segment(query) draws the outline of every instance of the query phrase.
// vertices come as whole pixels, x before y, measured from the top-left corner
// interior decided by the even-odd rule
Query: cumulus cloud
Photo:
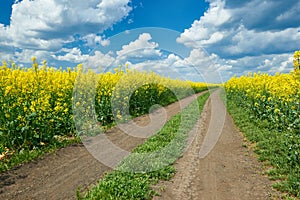
[[[273,53],[285,53],[290,52],[296,49],[300,46],[300,18],[295,14],[300,8],[300,3],[297,1],[290,2],[284,1],[258,1],[260,0],[245,1],[235,4],[236,1],[230,0],[225,1],[220,0],[211,1],[209,9],[205,13],[200,19],[195,21],[190,28],[185,30],[177,40],[179,43],[183,43],[188,46],[198,48],[201,46],[206,48],[209,52],[213,52],[223,57],[237,58],[250,55],[259,55]],[[290,23],[287,23],[286,19],[290,19]]]
[[[60,0],[51,1],[45,0],[36,0],[32,1],[28,0],[24,0],[15,3],[12,8],[11,20],[9,26],[0,25],[0,47],[3,48],[11,46],[21,49],[28,50],[40,50],[52,52],[59,51],[64,45],[74,41],[74,35],[78,34],[88,41],[87,43],[101,44],[103,46],[109,45],[109,41],[94,34],[101,33],[112,26],[112,25],[126,17],[132,8],[129,5],[130,0],[94,0],[88,1],[74,0],[70,1]]]
[[[300,2],[296,0],[286,1],[271,0],[267,1],[253,0],[249,1],[229,0],[207,0],[210,4],[209,8],[199,20],[195,20],[190,28],[186,29],[177,39],[177,42],[182,43],[189,47],[196,48],[204,47],[208,51],[210,55],[214,54],[220,56],[219,62],[232,67],[222,67],[222,69],[228,68],[234,73],[240,74],[244,71],[252,70],[257,71],[260,65],[267,66],[265,72],[274,73],[275,71],[286,72],[292,68],[292,64],[290,61],[293,51],[297,50],[300,45],[300,18],[297,16],[300,11]],[[271,61],[264,63],[265,60]]]
[[[58,55],[60,56],[53,55],[53,58],[57,59],[55,60],[66,61],[76,63],[78,63],[86,61],[88,57],[88,55],[83,55],[80,49],[76,47],[69,49],[63,48],[62,51],[66,53],[63,55]]]
[[[257,57],[251,57],[247,58],[250,59],[250,62],[256,63],[257,69],[262,72],[266,72],[273,73],[273,74],[277,72],[285,73],[289,73],[291,71],[291,67],[293,64],[293,56],[289,54],[279,54],[281,55],[274,54],[270,54],[268,55]],[[238,62],[243,60],[244,59],[239,59]]]
[[[298,48],[300,44],[300,35],[297,29],[292,28],[288,29],[284,29],[279,31],[274,32],[270,31],[257,32],[252,30],[247,30],[242,26],[236,34],[232,38],[232,43],[226,46],[222,47],[223,54],[228,56],[233,55],[241,56],[248,55],[254,55],[270,54],[291,52]]]
[[[91,54],[84,63],[84,66],[89,67],[89,68],[97,70],[97,69],[102,68],[103,71],[106,71],[106,68],[109,68],[116,60],[116,59],[113,52],[111,52],[111,51],[105,54],[100,51],[95,51],[92,56]]]
[[[94,69],[98,69],[100,66],[105,71],[112,71],[120,65],[130,64],[131,68],[141,69],[147,65],[149,70],[149,64],[153,61],[161,61],[163,55],[159,48],[158,43],[152,41],[152,36],[148,33],[141,33],[138,38],[132,41],[127,44],[123,45],[119,51],[109,51],[108,53],[104,53],[99,50],[90,53],[90,54],[87,58],[84,63],[85,65]],[[86,40],[92,40],[93,43],[95,39],[94,35],[89,35]],[[154,66],[150,68],[155,68]]]
[[[138,39],[135,40],[126,45],[123,45],[121,50],[120,50],[116,52],[120,60],[122,59],[139,58],[143,58],[143,59],[147,58],[151,59],[154,57],[158,57],[162,55],[162,54],[159,49],[156,49],[160,46],[155,42],[151,42],[152,38],[152,36],[148,33],[143,33],[139,35]]]
[[[202,49],[193,49],[190,53],[190,55],[183,60],[183,64],[184,62],[186,67],[188,65],[192,66],[196,69],[197,73],[201,74],[201,75],[206,82],[221,82],[224,80],[222,79],[227,79],[230,77],[231,73],[227,71],[230,71],[232,67],[233,66],[224,59],[221,59],[218,55],[214,54],[210,54],[210,55]]]
[[[136,63],[128,62],[130,68],[145,71],[149,71],[155,72],[163,76],[185,80],[202,81],[212,82],[217,83],[222,82],[225,77],[222,77],[225,73],[227,80],[231,74],[227,74],[227,70],[230,70],[232,66],[214,54],[209,56],[203,49],[193,49],[188,57],[183,58],[173,53],[169,53],[169,54],[157,59],[149,60],[145,59],[144,61]]]
[[[151,34],[147,33],[141,33],[136,40],[134,40],[122,46],[121,50],[114,52],[108,52],[106,55],[99,51],[96,51],[94,56],[89,56],[86,65],[87,65],[96,69],[100,66],[105,67],[105,71],[111,71],[120,64],[123,65],[128,64],[129,68],[144,71],[152,71],[164,76],[182,79],[190,79],[196,81],[218,82],[222,81],[221,73],[227,72],[232,66],[215,54],[210,55],[201,48],[191,50],[189,56],[184,58],[171,52],[165,52],[159,49],[159,44],[152,40]],[[229,74],[228,76],[225,78],[229,78]]]
[[[211,2],[209,8],[199,20],[195,20],[190,28],[185,30],[177,40],[177,42],[182,43],[188,46],[197,48],[213,44],[220,41],[226,36],[226,32],[221,31],[220,27],[225,23],[228,22],[231,17],[231,13],[228,10],[224,9],[225,3],[224,1],[218,1],[214,2]]]
[[[94,47],[100,44],[102,46],[108,46],[110,45],[110,41],[109,39],[105,39],[105,37],[100,35],[94,34],[89,34],[84,36],[83,35],[82,40],[86,42],[86,45],[90,47]]]
[[[237,59],[232,60],[230,59],[226,60],[232,67],[230,71],[233,75],[234,74],[238,76],[245,75],[249,72],[258,72],[275,74],[277,72],[285,73],[289,73],[293,68],[293,55],[288,53],[286,54],[272,54],[257,56],[247,56]]]
[[[230,22],[235,23],[242,21],[243,25],[248,29],[259,31],[273,30],[274,31],[280,30],[288,28],[295,28],[299,27],[300,21],[298,14],[300,11],[300,2],[297,0],[291,0],[287,1],[281,0],[274,0],[262,1],[258,0],[244,1],[239,5],[236,0],[226,0],[225,9],[229,9],[232,14],[232,18]]]
[[[32,62],[31,59],[31,57],[35,57],[40,61],[44,60],[48,58],[49,58],[49,52],[47,51],[38,51],[26,49],[22,51],[17,51],[12,55],[19,61],[17,62],[29,63],[27,62]],[[15,59],[12,60],[15,61]]]
[[[115,52],[109,51],[108,53],[104,53],[99,50],[96,50],[87,54],[82,53],[79,47],[75,47],[70,49],[64,48],[59,51],[58,55],[54,55],[52,56],[55,60],[72,62],[75,63],[83,63],[87,67],[98,70],[100,66],[105,71],[112,70],[120,64],[131,63],[133,60],[136,65],[130,65],[141,69],[141,66],[144,66],[150,63],[150,60],[159,60],[160,63],[165,63],[165,60],[162,60],[162,52],[158,48],[158,43],[150,41],[153,39],[149,33],[142,33],[136,40],[132,41],[127,44],[122,46],[120,50]],[[93,46],[97,42],[110,41],[98,36],[93,34],[89,34],[83,38],[89,46]]]

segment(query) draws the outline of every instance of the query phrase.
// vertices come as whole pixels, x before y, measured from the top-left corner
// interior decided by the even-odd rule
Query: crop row
[[[160,76],[154,73],[141,72],[127,69],[123,70],[118,69],[114,73],[110,72],[106,73],[96,73],[90,70],[86,70],[80,65],[73,69],[69,68],[66,70],[49,67],[45,61],[40,67],[34,58],[33,63],[31,68],[21,68],[14,65],[9,66],[4,62],[0,69],[0,153],[1,157],[13,154],[18,154],[24,150],[41,149],[55,143],[59,143],[63,140],[77,136],[75,130],[79,131],[88,125],[88,121],[82,119],[79,117],[89,116],[96,120],[101,126],[110,126],[118,120],[126,120],[130,117],[133,117],[147,113],[153,105],[158,104],[164,106],[196,92],[202,91],[207,89],[207,85],[203,83],[195,83],[172,79]]]
[[[255,150],[258,155],[260,160],[265,162],[267,167],[266,172],[272,180],[276,180],[274,187],[293,197],[299,199],[300,195],[300,103],[300,92],[299,88],[300,84],[299,71],[288,74],[277,74],[273,76],[266,74],[258,73],[240,77],[241,78],[234,77],[228,81],[225,85],[227,93],[228,108],[236,123],[241,130],[246,135],[249,140],[255,144]]]

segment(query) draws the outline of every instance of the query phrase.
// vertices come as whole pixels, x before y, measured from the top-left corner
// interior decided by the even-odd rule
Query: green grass
[[[287,194],[287,198],[300,198],[300,136],[287,131],[281,131],[274,129],[272,124],[269,123],[271,122],[258,120],[251,111],[241,104],[239,105],[235,102],[235,98],[227,99],[227,108],[239,129],[243,132],[249,141],[255,144],[255,153],[257,153],[260,161],[263,161],[268,168],[266,171],[270,179],[277,181],[273,186],[280,191]]]
[[[204,105],[210,94],[206,93],[193,102],[167,122],[163,128],[151,137],[143,144],[137,147],[130,156],[123,160],[115,170],[107,173],[91,190],[84,194],[77,193],[77,199],[110,199],[114,200],[119,199],[150,199],[153,195],[158,194],[151,188],[160,180],[168,180],[175,174],[175,169],[173,165],[177,158],[181,156],[184,150],[188,133],[194,126],[199,118]],[[156,169],[154,171],[150,169]],[[150,156],[145,156],[150,154]]]
[[[46,154],[54,151],[60,148],[62,148],[72,144],[78,143],[80,142],[80,138],[78,137],[76,138],[68,139],[63,141],[54,143],[50,145],[48,145],[43,148],[38,148],[30,150],[28,149],[23,149],[16,153],[9,155],[1,160],[0,163],[0,172],[3,172],[13,168],[23,163],[25,163],[44,156]]]

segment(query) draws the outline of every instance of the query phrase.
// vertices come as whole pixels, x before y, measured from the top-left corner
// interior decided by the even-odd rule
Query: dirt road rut
[[[41,199],[46,200],[50,199],[59,200],[75,199],[75,192],[79,186],[85,187],[99,180],[110,168],[95,159],[83,145],[81,144],[71,146],[61,149],[54,153],[47,155],[43,158],[29,163],[24,164],[13,170],[0,174],[0,199],[3,200],[9,199],[20,200],[39,200]],[[164,112],[166,121],[190,103],[197,97],[194,95],[172,104],[154,112],[152,115],[146,115],[133,119],[134,123],[141,127],[145,126],[150,123],[150,119],[155,121],[155,117],[161,118],[160,112]],[[107,135],[110,141],[119,147],[127,151],[129,151],[145,141],[145,138],[135,137],[127,134],[120,129],[116,127],[107,131]],[[198,96],[204,93],[199,93]]]
[[[206,104],[200,120],[197,125],[198,129],[195,139],[189,148],[185,153],[182,158],[179,159],[175,165],[177,172],[171,181],[160,183],[160,187],[165,187],[165,189],[159,197],[154,197],[155,200],[223,200],[255,200],[278,199],[277,192],[273,190],[271,186],[272,182],[266,177],[261,174],[262,170],[261,163],[258,162],[253,152],[243,145],[244,141],[242,135],[235,126],[232,119],[228,114],[224,105],[220,98],[219,90],[212,95]],[[209,149],[216,138],[218,138],[216,145],[207,155],[203,153],[203,149]],[[212,112],[213,107],[218,108],[219,115]],[[212,128],[215,131],[222,130],[219,139],[218,132],[211,132]],[[204,139],[209,131],[211,135]],[[203,141],[207,142],[203,148]],[[222,120],[224,123],[220,123]]]

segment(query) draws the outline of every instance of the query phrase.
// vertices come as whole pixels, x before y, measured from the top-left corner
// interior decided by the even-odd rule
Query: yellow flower
[[[6,87],[4,95],[7,96],[10,92],[12,90],[12,86],[10,85]]]
[[[268,100],[269,103],[272,99],[272,97],[268,97],[267,101]]]
[[[139,92],[140,87],[146,90],[150,88],[157,90],[160,95],[168,89],[172,91],[181,91],[179,98],[183,97],[188,89],[192,88],[206,88],[208,84],[182,81],[159,76],[158,74],[142,72],[128,69],[128,64],[125,65],[126,70],[124,73],[124,67],[120,66],[115,73],[108,72],[108,73],[97,74],[90,70],[84,69],[83,65],[79,65],[73,69],[69,68],[65,70],[47,66],[47,62],[43,61],[41,66],[39,66],[36,57],[32,57],[32,68],[22,68],[15,66],[8,68],[5,62],[0,67],[0,87],[4,90],[0,97],[0,105],[4,112],[7,123],[1,125],[1,129],[7,130],[15,128],[16,133],[20,127],[28,126],[32,134],[44,128],[49,122],[54,123],[63,121],[67,123],[73,123],[73,115],[69,107],[75,100],[75,108],[81,106],[88,111],[93,108],[98,108],[94,105],[89,105],[91,101],[100,104],[107,110],[110,105],[110,101],[112,96],[118,101],[122,103],[124,99],[128,100],[131,95],[135,94],[142,98],[147,98],[146,94],[150,91]],[[55,133],[59,131],[69,133],[72,127],[67,127],[66,130],[57,130],[57,126],[49,125],[46,132]],[[81,81],[77,86],[79,99],[73,99],[72,95],[76,81]],[[94,89],[96,85],[97,100],[85,94]],[[31,118],[34,111],[36,114],[34,118],[35,123],[27,123]],[[17,120],[15,127],[8,126],[12,120]],[[126,94],[130,90],[133,94]],[[118,118],[122,118],[119,112]],[[16,119],[12,117],[16,115]],[[106,115],[111,115],[111,112]]]
[[[277,107],[274,111],[276,113],[280,113],[280,111]]]

